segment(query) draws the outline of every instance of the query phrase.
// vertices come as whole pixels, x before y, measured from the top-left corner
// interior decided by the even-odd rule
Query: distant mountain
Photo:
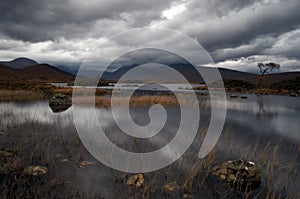
[[[130,79],[134,81],[144,80],[150,82],[175,82],[177,81],[172,74],[166,74],[162,69],[153,67],[143,68],[140,75],[131,76]],[[244,80],[256,84],[259,78],[259,75],[251,73],[244,72],[228,69],[222,68],[218,68],[223,80],[234,79]],[[205,82],[199,73],[191,65],[181,64],[171,64],[169,66],[178,71],[188,79],[190,83],[201,83]],[[264,77],[263,84],[270,84],[282,81],[288,79],[293,79],[300,76],[300,72],[283,72],[281,73],[276,73],[266,74]],[[137,65],[128,66],[122,67],[117,70],[113,72],[104,72],[102,79],[113,81],[119,80],[126,72],[133,69]],[[201,70],[208,72],[215,70],[209,67],[201,67]]]
[[[2,61],[1,60],[0,65],[9,67],[15,69],[25,68],[25,67],[38,65],[39,63],[31,59],[23,57],[19,57],[21,58],[17,58],[11,61]]]
[[[18,69],[11,68],[6,66],[0,65],[0,83],[19,82],[23,82],[21,83],[28,82],[69,82],[74,80],[74,76],[64,71],[58,69],[48,64],[37,64],[39,65],[30,66]]]
[[[156,67],[147,67],[149,68],[143,67],[145,68],[140,69],[140,75],[137,75],[130,77],[133,80],[158,81],[173,82],[179,81],[171,74],[166,74],[162,68]],[[185,77],[189,82],[196,83],[204,82],[203,78],[195,68],[190,65],[186,64],[170,64],[169,66],[177,71]],[[223,68],[219,68],[219,71],[223,79],[249,79],[256,78],[257,75],[250,73],[242,72]],[[115,81],[119,79],[128,71],[134,68],[137,65],[132,65],[130,66],[123,67],[113,72],[105,72],[102,78],[108,80]],[[207,67],[201,67],[201,71],[202,70],[208,73],[213,72],[215,69]],[[136,74],[139,74],[138,70]]]
[[[40,82],[68,82],[74,80],[78,69],[61,66],[57,66],[55,67],[48,64],[39,64],[34,60],[26,58],[18,58],[14,60],[6,62],[0,62],[0,82],[8,82],[13,81],[17,82],[21,81]],[[104,72],[102,75],[102,79],[113,81],[117,81],[126,73],[132,70],[136,72],[128,76],[127,80],[135,81],[158,82],[180,83],[180,80],[173,78],[175,77],[172,72],[166,74],[166,71],[159,65],[153,66],[145,65],[137,68],[135,67],[141,63],[137,63],[131,64],[127,64],[112,72]],[[167,64],[172,68],[179,72],[182,75],[191,83],[203,83],[204,79],[192,65],[185,63],[177,63],[173,64]],[[222,68],[219,68],[219,72],[224,80],[231,79],[236,79],[245,80],[253,83],[257,83],[259,76],[255,74]],[[269,84],[288,79],[293,79],[300,76],[300,72],[286,72],[284,73],[274,73],[265,75],[264,84]],[[86,77],[98,75],[99,71],[92,71],[86,71]],[[200,67],[200,69],[208,73],[213,71],[214,69],[207,67]]]
[[[65,66],[57,65],[59,66],[53,66],[60,70],[67,72],[73,75],[76,75],[78,71],[78,68],[73,68]]]

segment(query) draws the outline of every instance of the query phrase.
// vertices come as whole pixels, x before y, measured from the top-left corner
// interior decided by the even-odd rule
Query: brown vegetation
[[[39,64],[41,65],[31,66],[19,69],[14,69],[0,65],[0,83],[5,83],[20,82],[24,83],[25,82],[42,82],[46,83],[53,82],[70,82],[74,80],[74,76],[66,72],[57,69],[47,64]]]
[[[34,101],[47,99],[48,97],[45,93],[40,91],[24,90],[0,90],[0,102],[20,101]]]
[[[131,97],[129,102],[131,107],[132,106],[136,107],[141,106],[150,106],[155,104],[159,104],[165,106],[178,106],[179,102],[175,96],[167,96],[147,95],[145,96],[135,96]],[[98,106],[105,107],[107,108],[111,106],[111,97],[107,96],[96,96],[95,99],[95,104]],[[84,105],[90,103],[90,97],[86,97],[83,95],[76,98],[77,105],[78,104]],[[126,105],[125,101],[125,97],[117,97],[114,99],[117,104],[121,106]],[[188,106],[193,106],[197,105],[196,103],[191,100],[185,99],[183,101],[183,105]]]

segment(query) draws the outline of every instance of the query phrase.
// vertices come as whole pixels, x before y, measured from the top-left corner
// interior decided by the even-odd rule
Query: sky
[[[142,28],[147,27],[169,29],[178,31],[192,38],[202,46],[214,60],[215,64],[208,64],[208,66],[215,66],[249,72],[258,72],[256,66],[258,62],[275,62],[281,65],[281,71],[300,71],[300,0],[294,0],[160,0],[65,0],[21,0],[17,1],[1,0],[0,5],[1,16],[0,21],[0,60],[5,61],[20,57],[26,57],[31,58],[41,63],[47,63],[72,67],[78,67],[94,48],[100,48],[106,52],[106,56],[112,56],[120,51],[118,44],[122,50],[125,44],[120,42],[113,47],[108,44],[99,47],[99,43],[108,39],[116,34],[136,28]],[[136,40],[141,41],[146,38],[136,35]],[[160,42],[171,42],[163,38]]]

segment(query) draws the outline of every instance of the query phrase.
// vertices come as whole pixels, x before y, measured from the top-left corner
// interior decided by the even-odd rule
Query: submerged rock
[[[248,97],[246,96],[242,96],[239,98],[244,99],[248,99]]]
[[[242,191],[251,191],[251,190],[259,188],[259,187],[261,183],[261,170],[258,165],[253,162],[245,160],[231,160],[226,162],[225,162],[213,168],[213,174],[219,178],[221,180],[226,182],[228,186],[237,190]]]
[[[126,184],[130,186],[141,187],[144,185],[144,181],[145,181],[143,174],[138,174],[131,176],[126,182]]]
[[[290,93],[289,96],[292,97],[297,97],[297,94],[295,93]]]
[[[4,136],[6,134],[4,132],[0,132],[0,136]]]
[[[49,102],[49,105],[53,112],[61,112],[66,110],[70,107],[72,106],[72,101],[68,96],[61,94],[55,94]]]
[[[36,176],[40,176],[45,174],[49,171],[48,170],[46,167],[38,166],[30,166],[24,169],[24,174],[27,175]]]

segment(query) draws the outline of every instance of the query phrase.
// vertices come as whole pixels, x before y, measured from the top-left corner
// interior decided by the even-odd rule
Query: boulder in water
[[[259,187],[261,183],[261,170],[258,165],[253,162],[245,160],[232,160],[225,162],[213,168],[213,174],[226,183],[229,187],[233,188],[239,191],[250,191],[259,188]]]
[[[70,107],[72,106],[72,101],[68,96],[61,94],[55,94],[49,102],[49,105],[53,112],[61,112],[66,110]]]

